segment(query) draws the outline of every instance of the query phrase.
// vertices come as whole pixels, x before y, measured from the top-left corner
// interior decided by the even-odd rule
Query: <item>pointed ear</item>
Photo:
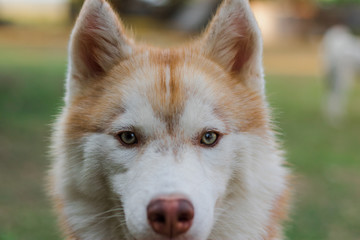
[[[218,10],[211,23],[207,29],[202,40],[203,52],[205,55],[222,66],[227,71],[244,83],[245,85],[254,90],[263,92],[264,87],[264,83],[262,61],[262,42],[260,30],[250,7],[248,0],[225,0]]]
[[[132,53],[132,41],[124,35],[123,28],[117,16],[105,0],[86,0],[82,8],[79,16],[77,20],[71,36],[69,51],[70,52],[69,71],[70,75],[68,81],[80,81],[78,82],[89,84],[90,79],[97,77],[109,70],[113,65],[122,60],[127,58]]]

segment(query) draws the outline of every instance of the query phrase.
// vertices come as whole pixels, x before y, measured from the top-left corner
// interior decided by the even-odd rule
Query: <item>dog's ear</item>
[[[115,64],[120,61],[127,58],[131,54],[133,47],[132,41],[126,37],[119,19],[110,6],[105,0],[86,0],[82,8],[72,33],[70,43],[69,51],[70,55],[69,64],[69,81],[77,81],[87,84],[96,77],[98,77],[108,70]]]
[[[264,87],[264,83],[262,61],[262,40],[260,30],[250,7],[248,0],[225,0],[218,10],[215,16],[205,32],[204,36],[201,42],[202,46],[202,52],[208,57],[222,66],[227,71],[231,73],[251,89],[263,92]]]

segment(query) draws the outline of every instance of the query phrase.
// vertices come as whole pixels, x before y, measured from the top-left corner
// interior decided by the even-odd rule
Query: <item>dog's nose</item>
[[[147,208],[147,215],[149,223],[153,230],[157,233],[164,236],[169,237],[175,237],[182,234],[186,232],[190,229],[194,215],[194,210],[193,206],[190,201],[184,199],[174,198],[168,197],[170,198],[158,198],[151,201]]]

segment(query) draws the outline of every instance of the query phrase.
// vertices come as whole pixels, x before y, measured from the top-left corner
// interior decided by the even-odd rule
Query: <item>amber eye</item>
[[[119,140],[124,144],[127,145],[133,145],[137,143],[138,141],[136,136],[134,132],[128,131],[123,131],[125,132],[120,132],[118,135]]]
[[[211,146],[213,145],[217,142],[218,138],[218,134],[216,132],[210,131],[208,132],[207,132],[203,134],[200,142],[202,142],[200,143],[207,146]]]

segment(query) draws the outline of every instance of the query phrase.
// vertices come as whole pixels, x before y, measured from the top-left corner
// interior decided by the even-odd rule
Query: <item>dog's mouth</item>
[[[146,238],[138,239],[134,238],[130,240],[196,240],[192,238],[188,238],[184,236],[177,236],[179,237],[169,238],[165,238],[161,237],[157,238]],[[195,239],[198,240],[200,239]]]

